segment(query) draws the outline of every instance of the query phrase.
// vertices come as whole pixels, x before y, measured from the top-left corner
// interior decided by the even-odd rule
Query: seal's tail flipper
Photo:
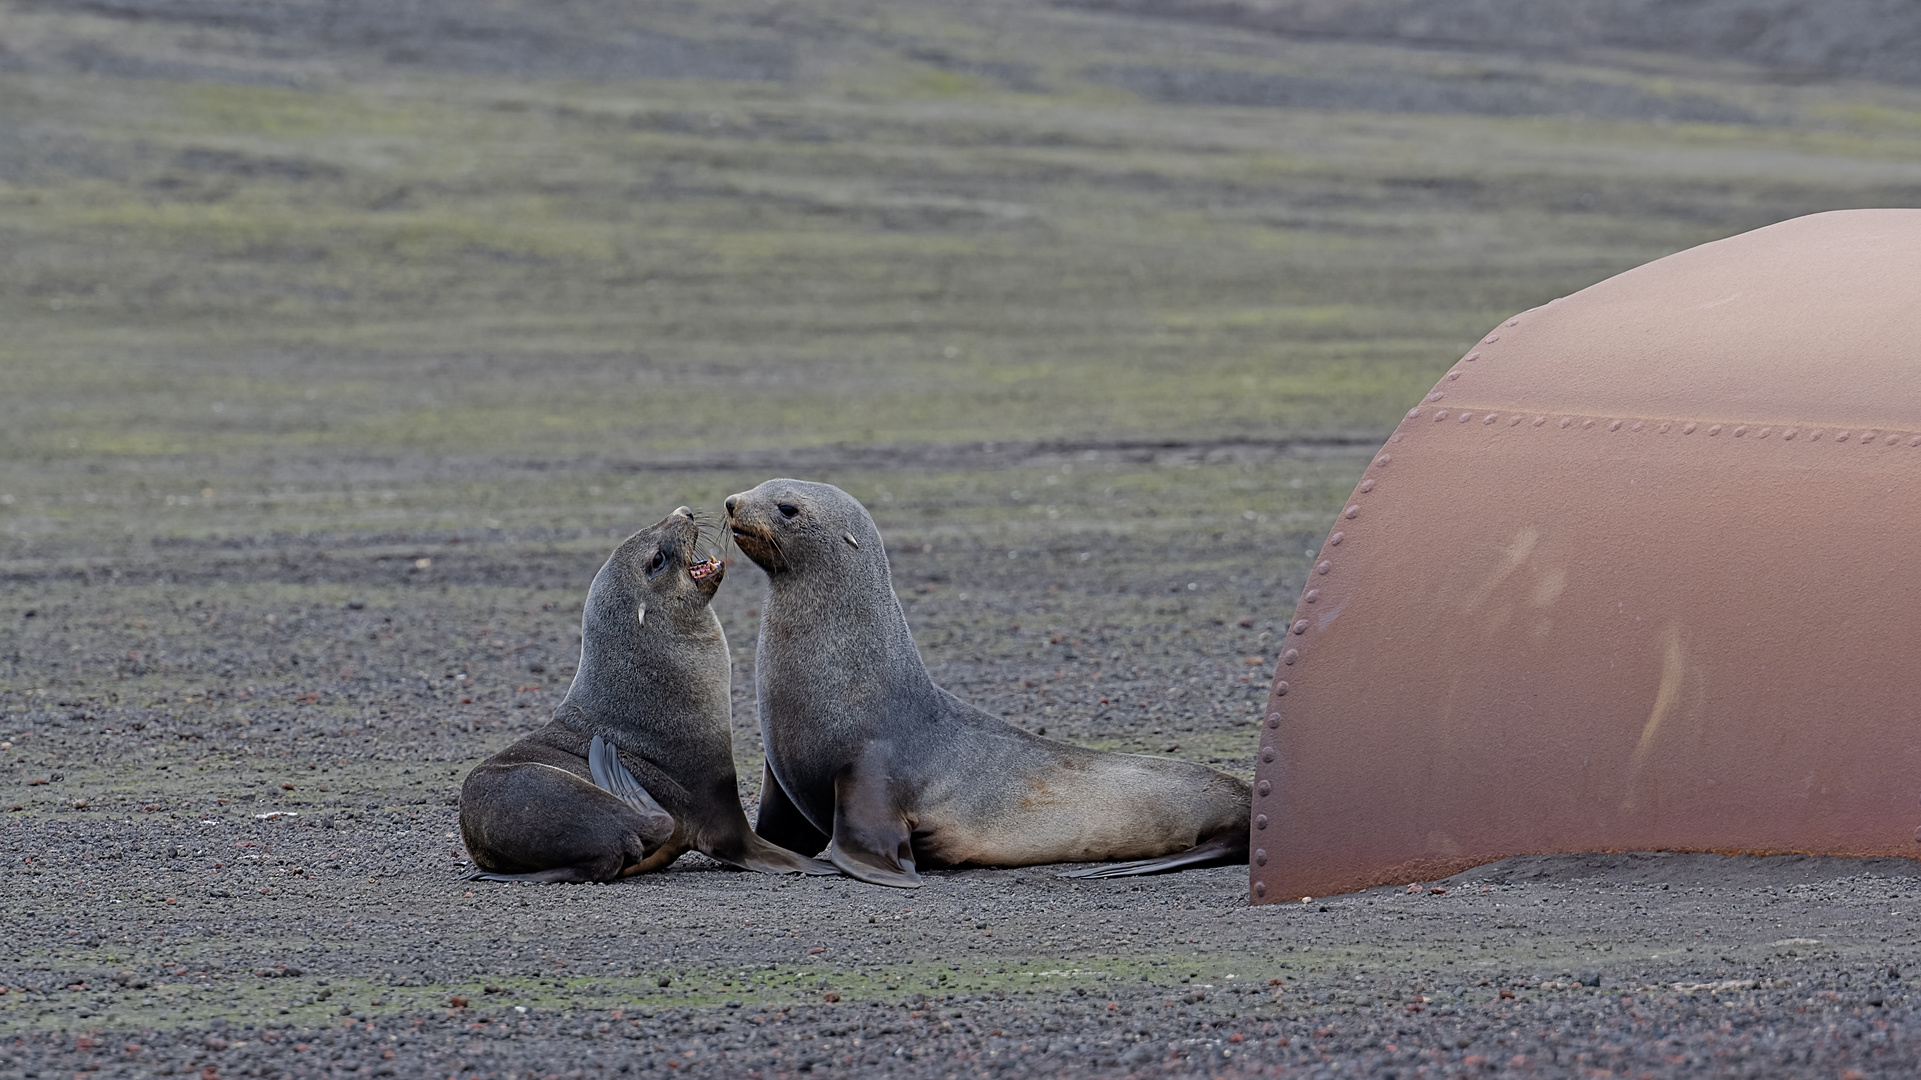
[[[1219,837],[1174,854],[1153,859],[1097,865],[1061,873],[1059,877],[1085,880],[1151,875],[1193,868],[1244,864],[1247,860],[1247,842],[1243,835]]]
[[[594,783],[646,817],[664,820],[671,824],[672,818],[652,797],[620,761],[615,747],[595,734],[589,747],[588,762]]]

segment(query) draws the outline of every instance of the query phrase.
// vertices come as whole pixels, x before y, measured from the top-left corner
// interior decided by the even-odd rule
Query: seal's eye
[[[794,505],[785,503],[777,504],[777,508],[784,518],[792,518],[798,515],[799,509]]]
[[[651,576],[658,573],[665,568],[667,560],[664,552],[657,551],[649,563],[646,570],[647,574]]]

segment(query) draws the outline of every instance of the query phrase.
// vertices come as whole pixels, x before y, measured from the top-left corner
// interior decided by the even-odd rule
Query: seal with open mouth
[[[724,574],[718,557],[699,558],[700,529],[691,510],[683,506],[659,523],[627,538],[598,571],[584,606],[581,661],[568,693],[549,724],[481,763],[464,780],[459,821],[479,879],[558,882],[603,881],[664,867],[690,848],[734,866],[765,872],[838,873],[833,866],[774,846],[751,831],[739,801],[730,730],[730,657],[721,624],[709,604]]]
[[[1251,792],[1248,783],[1192,762],[1088,750],[1032,735],[932,684],[908,629],[877,528],[859,501],[830,485],[777,478],[726,500],[726,526],[742,552],[768,572],[770,585],[759,634],[756,675],[766,766],[757,830],[772,842],[800,851],[821,851],[848,875],[879,885],[917,887],[919,866],[1014,866],[1061,862],[1134,861],[1076,871],[1073,876],[1118,876],[1247,861]]]

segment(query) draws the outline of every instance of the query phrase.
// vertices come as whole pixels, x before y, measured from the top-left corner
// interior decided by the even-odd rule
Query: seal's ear
[[[858,541],[854,538],[852,534],[848,533],[843,535],[844,541],[854,548],[858,549],[859,547]]]

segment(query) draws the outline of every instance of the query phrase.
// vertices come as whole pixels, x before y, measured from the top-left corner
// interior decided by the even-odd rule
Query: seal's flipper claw
[[[651,796],[620,761],[617,749],[596,734],[590,744],[588,756],[589,768],[595,784],[644,815],[650,816],[671,817]]]
[[[1216,838],[1175,854],[1153,859],[1097,865],[1060,873],[1058,877],[1084,880],[1153,875],[1187,869],[1215,866],[1244,864],[1248,858],[1246,840],[1238,836],[1233,838]]]
[[[878,784],[862,784],[850,768],[835,778],[836,800],[833,836],[826,856],[847,875],[872,884],[901,888],[917,888],[924,884],[916,868],[909,827]]]

